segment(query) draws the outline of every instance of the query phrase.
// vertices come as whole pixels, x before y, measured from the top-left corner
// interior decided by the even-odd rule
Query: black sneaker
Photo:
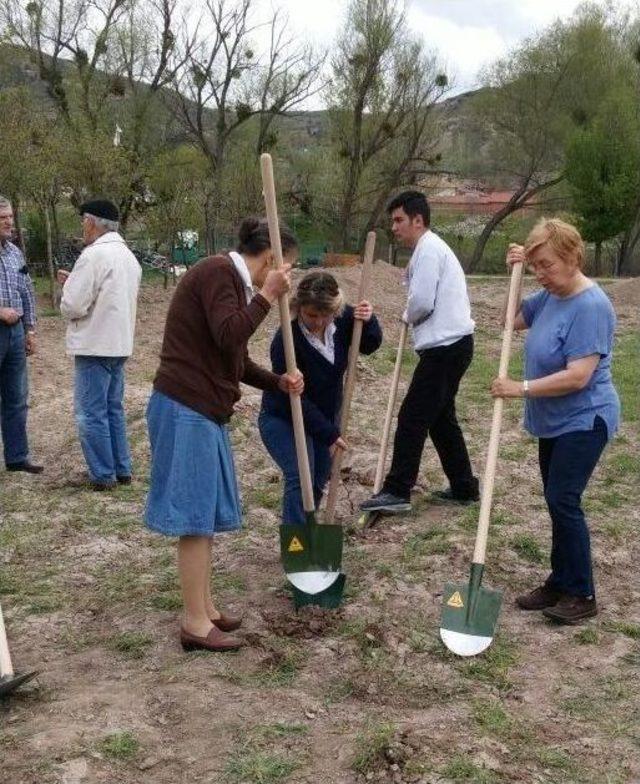
[[[470,505],[480,500],[479,491],[468,495],[464,495],[454,494],[450,487],[448,489],[440,491],[434,491],[431,495],[431,500],[435,503],[441,503],[461,505]]]
[[[544,610],[543,613],[546,617],[558,623],[572,625],[578,624],[582,621],[594,616],[597,614],[597,607],[595,597],[586,597],[563,595],[555,605]]]
[[[374,495],[369,499],[361,503],[359,508],[365,512],[383,511],[391,513],[398,513],[411,511],[411,502],[405,499],[384,491]]]

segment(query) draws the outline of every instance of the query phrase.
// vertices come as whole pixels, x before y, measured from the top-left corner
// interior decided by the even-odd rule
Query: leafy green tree
[[[509,215],[534,201],[565,179],[564,154],[568,138],[579,128],[590,124],[599,111],[603,99],[619,84],[635,84],[637,79],[629,53],[613,20],[600,8],[588,5],[580,8],[570,20],[555,23],[540,34],[527,41],[508,57],[497,62],[484,73],[484,90],[478,95],[475,117],[489,129],[488,158],[493,162],[492,171],[485,173],[495,182],[514,190],[508,203],[491,217],[481,232],[467,268],[472,271],[481,260],[486,244],[495,228]]]
[[[595,275],[601,274],[601,243],[625,232],[633,221],[640,192],[640,125],[635,97],[632,92],[620,90],[606,97],[600,112],[589,126],[577,130],[570,139],[567,148],[566,175],[570,187],[574,210],[579,216],[580,228],[585,240],[595,243]]]

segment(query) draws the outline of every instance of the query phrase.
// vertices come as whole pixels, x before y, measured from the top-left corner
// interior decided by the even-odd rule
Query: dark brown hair
[[[238,232],[238,240],[237,252],[253,256],[271,248],[271,244],[267,219],[262,218],[250,217],[243,220]],[[286,225],[280,223],[280,236],[282,251],[285,256],[289,251],[298,247],[298,243],[294,235]]]
[[[343,309],[344,299],[336,278],[328,272],[322,271],[315,271],[306,275],[299,283],[297,290],[290,303],[291,309],[295,312],[299,311],[300,307],[308,306],[313,307],[322,312],[336,315]]]

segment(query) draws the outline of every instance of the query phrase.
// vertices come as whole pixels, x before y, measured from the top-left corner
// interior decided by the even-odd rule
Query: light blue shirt
[[[619,425],[620,403],[611,376],[611,356],[616,318],[611,302],[599,286],[594,285],[570,297],[561,298],[542,290],[523,300],[521,312],[529,329],[525,341],[525,378],[531,381],[566,369],[568,362],[596,354],[600,354],[600,360],[587,386],[581,390],[557,397],[526,398],[524,423],[527,430],[537,438],[553,438],[566,433],[593,429],[595,417],[599,416],[606,422],[609,440],[614,435]]]

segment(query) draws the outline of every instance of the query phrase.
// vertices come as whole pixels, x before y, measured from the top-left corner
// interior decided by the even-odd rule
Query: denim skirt
[[[150,488],[145,511],[145,522],[150,529],[168,536],[209,536],[238,529],[241,524],[241,508],[232,453],[227,428],[209,419],[154,389],[149,401],[146,414],[151,447],[151,465]]]

